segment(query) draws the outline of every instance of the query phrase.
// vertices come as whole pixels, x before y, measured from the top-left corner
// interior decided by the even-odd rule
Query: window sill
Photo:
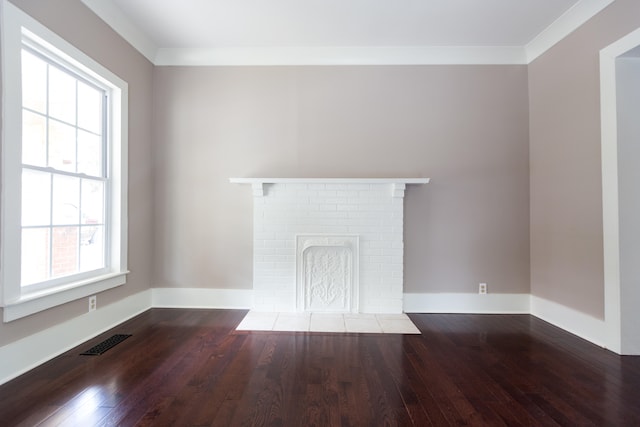
[[[123,272],[111,273],[95,277],[85,280],[64,285],[38,292],[22,295],[20,299],[5,304],[3,311],[3,321],[7,323],[54,307],[110,289],[120,286],[126,283],[126,275],[128,271]]]

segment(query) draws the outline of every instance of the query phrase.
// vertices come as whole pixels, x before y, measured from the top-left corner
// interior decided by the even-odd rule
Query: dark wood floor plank
[[[0,423],[3,427],[43,425],[80,426],[315,426],[430,426],[465,425],[490,426],[571,426],[578,425],[640,426],[640,357],[620,357],[528,315],[476,315],[410,314],[423,335],[336,334],[279,332],[238,332],[234,330],[247,311],[154,309],[140,315],[0,387]],[[115,333],[130,333],[134,336],[96,358],[77,355]]]

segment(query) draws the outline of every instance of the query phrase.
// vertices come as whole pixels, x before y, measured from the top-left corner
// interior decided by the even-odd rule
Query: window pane
[[[51,174],[44,172],[23,169],[22,176],[22,209],[21,213],[23,226],[29,226],[50,225],[50,213]]]
[[[80,179],[78,178],[61,175],[54,175],[53,180],[53,193],[52,197],[53,217],[53,225],[71,225],[80,223],[80,214],[79,210],[80,202],[79,198],[80,186]]]
[[[49,228],[39,228],[35,229],[22,229],[22,248],[21,252],[22,256],[21,271],[21,285],[26,285],[41,282],[48,279],[49,269]]]
[[[75,139],[76,135],[75,128],[54,120],[49,120],[49,162],[48,166],[61,170],[72,172],[76,172],[76,148]]]
[[[76,124],[76,79],[70,75],[62,71],[52,65],[49,69],[49,115],[53,117],[71,124]]]
[[[78,84],[78,126],[94,133],[101,134],[102,132],[102,120],[103,116],[102,107],[102,92],[79,81]]]
[[[47,166],[46,143],[46,118],[41,115],[32,113],[24,109],[22,113],[23,128],[22,126],[22,161],[26,164],[45,167]]]
[[[53,227],[52,246],[52,277],[57,277],[72,274],[78,272],[78,247],[79,227]]]
[[[80,271],[89,271],[105,267],[104,258],[104,247],[103,236],[104,226],[81,226],[81,233],[80,260]]]
[[[104,223],[104,186],[103,182],[90,180],[82,180],[81,199],[81,224],[87,224],[91,225]]]
[[[47,64],[43,60],[24,50],[22,52],[22,106],[42,113],[46,113],[47,79]]]
[[[85,131],[79,130],[78,135],[78,172],[93,176],[103,176],[102,171],[102,138],[99,136]]]

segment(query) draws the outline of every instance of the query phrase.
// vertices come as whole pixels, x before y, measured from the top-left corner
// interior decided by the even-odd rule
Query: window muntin
[[[0,184],[2,188],[0,206],[0,301],[4,322],[8,322],[125,284],[127,272],[127,230],[128,85],[125,81],[6,0],[0,0],[0,45],[3,57],[1,62],[3,127],[1,127]],[[35,284],[22,286],[21,259],[27,256],[38,260],[40,270],[32,270],[33,276],[37,276],[38,271],[49,270],[50,258],[48,254],[49,239],[60,241],[49,226],[31,227],[22,235],[22,195],[23,165],[27,165],[33,180],[49,179],[53,188],[54,175],[67,176],[93,183],[106,178],[101,187],[102,193],[81,181],[79,198],[101,197],[105,201],[100,222],[105,225],[93,235],[94,240],[104,240],[100,245],[104,252],[101,257],[81,256],[78,274],[64,275],[47,280],[43,277],[33,277],[24,281]],[[42,92],[42,83],[27,87],[22,93],[22,53],[25,43],[39,54],[46,52],[45,58],[74,70],[73,74],[88,86],[77,85],[77,123],[64,122],[65,106],[56,109],[54,120],[76,128],[78,141],[88,142],[75,153],[76,169],[54,168],[49,165],[49,155],[46,150],[31,150],[29,155],[23,159],[22,147],[23,99],[24,94],[25,119],[41,124],[28,127],[33,137],[28,139],[36,146],[48,144],[47,135],[50,125],[42,115],[50,107]],[[103,115],[107,116],[105,134],[95,130],[100,123],[84,104],[95,93],[88,89],[105,89],[108,101],[103,107]],[[52,193],[44,191],[42,203],[46,206],[27,218],[35,226],[41,218],[37,215],[53,215],[54,210],[47,200]],[[77,232],[80,239],[89,238],[81,232],[82,226],[96,225],[76,222],[59,226],[74,226],[76,230],[64,230],[70,233]],[[88,216],[100,217],[79,207],[81,219]],[[97,258],[105,260],[103,269],[89,261]],[[102,156],[98,161],[95,153],[98,144]],[[89,250],[89,246],[81,245],[77,252]],[[64,209],[57,209],[60,215],[64,215]],[[101,137],[107,139],[102,147]],[[40,72],[47,72],[41,65]]]
[[[23,44],[21,55],[22,99],[22,229],[21,286],[45,287],[50,280],[107,268],[105,254],[109,253],[105,238],[105,188],[108,184],[105,163],[107,118],[106,114],[107,90],[89,81],[76,70],[56,61],[44,51],[38,51],[27,43]]]

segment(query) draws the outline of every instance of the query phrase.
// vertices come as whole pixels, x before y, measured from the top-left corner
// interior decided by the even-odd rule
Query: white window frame
[[[2,18],[2,138],[0,196],[0,294],[3,310],[3,321],[8,322],[78,299],[83,298],[126,283],[127,265],[127,169],[128,123],[128,87],[127,83],[16,7],[7,0],[0,0],[0,14]],[[21,176],[22,166],[21,145],[22,137],[21,53],[24,35],[98,81],[108,88],[110,101],[108,107],[107,175],[111,184],[106,203],[107,235],[109,252],[105,257],[108,262],[106,272],[80,280],[60,283],[56,280],[49,288],[28,292],[21,284]]]

